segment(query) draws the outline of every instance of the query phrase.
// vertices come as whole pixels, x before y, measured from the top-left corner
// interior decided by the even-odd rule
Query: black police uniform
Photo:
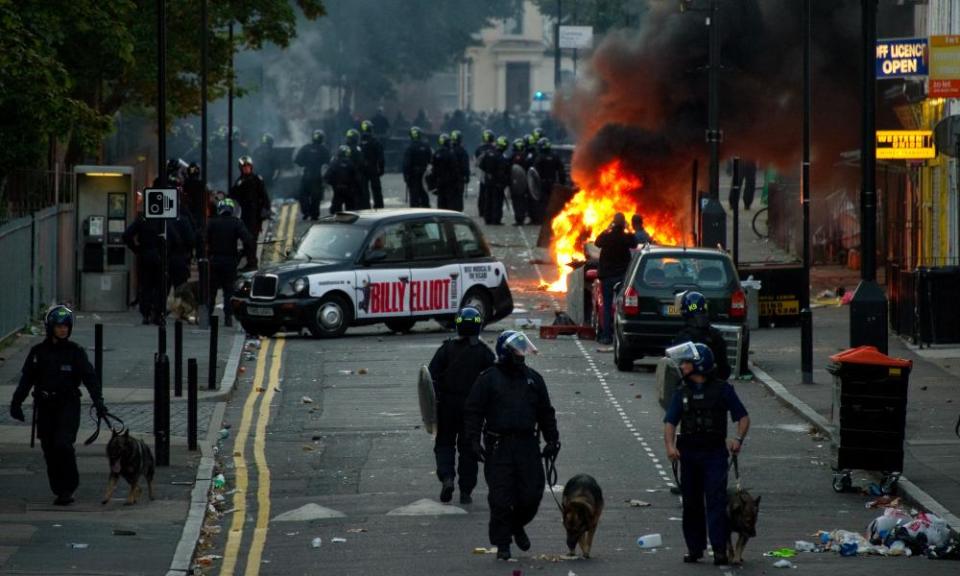
[[[432,158],[433,153],[429,145],[419,140],[415,140],[410,142],[405,151],[402,165],[404,180],[409,190],[409,201],[410,207],[421,207],[430,208],[429,198],[423,186],[423,177]]]
[[[476,381],[465,405],[465,427],[467,436],[474,442],[483,433],[485,453],[484,476],[489,489],[488,502],[490,509],[489,540],[495,546],[509,546],[512,537],[535,517],[544,491],[545,480],[539,444],[538,431],[547,443],[560,441],[556,418],[544,380],[538,372],[524,365],[498,362],[491,368],[483,372]]]
[[[360,208],[358,201],[361,195],[361,183],[359,174],[353,161],[349,158],[336,157],[329,166],[324,178],[334,191],[329,213],[333,214],[345,210],[354,210]]]
[[[700,557],[705,549],[708,535],[714,550],[725,555],[729,538],[729,525],[727,515],[727,484],[728,454],[725,442],[727,435],[727,412],[735,423],[748,415],[746,410],[730,384],[712,377],[702,384],[687,382],[675,392],[663,421],[679,427],[677,446],[681,456],[681,490],[683,497],[683,533],[691,556]]]
[[[432,161],[433,170],[432,175],[436,185],[437,195],[437,208],[462,211],[463,201],[462,196],[460,167],[453,148],[448,145],[438,147],[433,156]]]
[[[731,369],[728,358],[726,343],[721,332],[710,325],[698,326],[688,322],[674,339],[673,344],[680,344],[686,342],[702,343],[709,347],[714,356],[715,366],[714,376],[721,380],[727,380],[731,373]]]
[[[519,225],[523,224],[526,218],[530,213],[530,199],[528,197],[528,193],[524,187],[523,191],[516,191],[511,188],[511,200],[513,208],[515,224]],[[514,149],[512,153],[511,164],[519,166],[525,174],[529,168],[528,159],[525,150],[519,149]],[[508,180],[511,175],[508,174]]]
[[[470,179],[470,162],[469,155],[465,148],[459,143],[454,143],[452,149],[457,162],[457,165],[460,178],[458,182],[456,195],[455,193],[450,204],[449,209],[462,212],[464,208],[463,201],[467,185]]]
[[[54,494],[61,498],[69,498],[80,485],[74,447],[81,417],[81,383],[85,386],[95,406],[102,407],[103,401],[100,383],[83,347],[69,340],[56,341],[50,335],[46,340],[32,347],[24,364],[20,380],[13,397],[13,404],[19,407],[33,388],[34,406],[37,430],[46,463],[49,485]]]
[[[127,247],[137,256],[137,298],[139,310],[145,322],[150,321],[158,321],[164,308],[162,280],[161,275],[161,264],[162,224],[156,220],[147,220],[141,214],[123,232],[122,238]]]
[[[435,354],[429,365],[429,370],[434,380],[434,385],[439,406],[437,435],[434,449],[437,466],[437,475],[440,480],[453,480],[459,473],[459,487],[462,494],[469,495],[477,484],[478,464],[472,451],[470,441],[465,432],[464,405],[476,379],[484,371],[494,365],[495,355],[478,337],[459,337],[445,341]],[[459,467],[455,470],[457,451],[459,451]]]
[[[318,219],[320,205],[323,201],[324,191],[323,167],[330,164],[331,158],[330,152],[326,145],[316,142],[311,143],[301,147],[296,156],[295,163],[303,168],[303,173],[301,177],[299,199],[301,208],[304,218]]]
[[[385,171],[385,162],[383,146],[376,137],[368,133],[362,133],[360,146],[364,161],[364,189],[361,194],[366,198],[366,205],[369,206],[371,194],[374,208],[384,208],[381,179]]]
[[[484,142],[474,151],[474,157],[478,168],[482,173],[480,177],[478,196],[478,213],[482,218],[486,213],[486,202],[490,186],[488,182],[491,178],[490,175],[483,171],[481,165],[481,161],[486,154],[496,149],[494,144],[490,142]]]
[[[262,178],[255,173],[241,175],[230,190],[230,197],[239,205],[241,212],[240,217],[247,229],[255,240],[259,238],[263,221],[270,208],[270,199],[268,195]]]
[[[195,225],[199,225],[202,222],[203,214],[207,209],[207,204],[209,198],[204,187],[204,183],[199,176],[188,175],[183,184],[182,196],[185,200],[185,203]]]
[[[483,217],[486,224],[491,225],[498,225],[502,223],[503,214],[504,194],[505,189],[509,185],[511,164],[510,157],[496,147],[484,155],[480,162],[481,169],[488,175],[487,196],[485,202],[485,210]]]
[[[231,215],[220,214],[210,219],[207,228],[208,251],[210,264],[210,294],[209,309],[211,313],[215,308],[217,290],[221,290],[223,295],[225,323],[232,324],[232,309],[230,303],[233,293],[239,259],[236,242],[242,241],[247,260],[251,267],[257,267],[255,240],[241,220]]]
[[[189,213],[182,214],[176,219],[168,223],[167,232],[168,283],[167,294],[170,287],[176,288],[189,280],[190,274],[190,265],[196,243],[195,227]]]
[[[566,170],[562,161],[553,150],[543,150],[536,156],[533,166],[540,178],[541,187],[539,200],[532,202],[532,218],[535,224],[542,223],[554,184],[566,184]]]

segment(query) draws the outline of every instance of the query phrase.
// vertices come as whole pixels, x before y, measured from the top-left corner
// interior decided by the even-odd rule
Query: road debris
[[[648,507],[652,505],[648,502],[637,499],[629,499],[624,501],[631,507]]]
[[[304,404],[311,404],[313,403],[313,399],[308,396],[303,396],[300,401]]]

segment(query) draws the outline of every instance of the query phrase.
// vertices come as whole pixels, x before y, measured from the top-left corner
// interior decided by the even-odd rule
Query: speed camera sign
[[[146,189],[144,196],[144,216],[148,219],[175,219],[178,215],[178,195],[176,189]]]

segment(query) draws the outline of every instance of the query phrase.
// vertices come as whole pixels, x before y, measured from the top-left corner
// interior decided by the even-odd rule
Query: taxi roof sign
[[[936,152],[932,130],[877,130],[876,135],[876,159],[883,159],[921,160],[935,158]]]

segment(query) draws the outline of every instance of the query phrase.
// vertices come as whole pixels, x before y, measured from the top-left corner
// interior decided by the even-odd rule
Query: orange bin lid
[[[870,346],[861,346],[841,352],[830,357],[831,360],[839,363],[869,365],[889,367],[909,368],[913,366],[911,360],[890,357],[880,352],[876,347]]]

